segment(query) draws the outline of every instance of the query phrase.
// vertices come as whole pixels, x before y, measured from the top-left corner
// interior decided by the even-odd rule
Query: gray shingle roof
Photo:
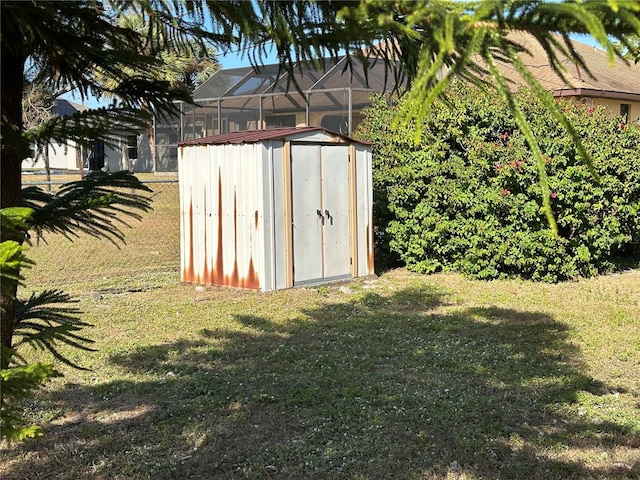
[[[66,116],[72,115],[76,113],[88,110],[88,107],[65,99],[57,99],[52,109],[52,113],[61,117]]]

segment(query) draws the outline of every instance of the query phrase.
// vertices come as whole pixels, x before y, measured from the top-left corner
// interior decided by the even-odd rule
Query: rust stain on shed
[[[249,289],[259,289],[260,285],[259,278],[255,270],[252,256],[250,259],[247,277],[243,283],[243,287]]]
[[[215,266],[211,273],[211,284],[224,285],[224,271],[223,248],[222,242],[223,240],[223,220],[222,213],[223,215],[222,198],[222,184],[221,171],[219,168],[218,191],[218,207],[217,246]]]
[[[259,278],[255,269],[253,260],[253,256],[250,252],[250,256],[248,270],[246,277],[242,281],[242,287],[249,289],[259,289],[260,285]],[[255,212],[255,225],[256,231],[258,228],[258,221],[259,215],[257,209]],[[249,232],[250,246],[251,244],[250,250],[252,253],[253,241],[253,232]]]
[[[374,264],[374,250],[372,244],[371,232],[370,223],[366,227],[366,246],[367,256],[368,262],[369,274],[373,274],[375,269]]]
[[[250,255],[248,268],[245,276],[240,275],[238,264],[238,207],[237,192],[234,190],[233,221],[233,236],[234,260],[232,274],[225,274],[224,265],[224,248],[223,189],[221,168],[218,173],[217,210],[217,232],[212,232],[217,241],[214,258],[209,261],[209,254],[207,242],[208,229],[212,229],[211,214],[207,209],[207,200],[208,192],[205,185],[203,195],[203,220],[204,228],[203,240],[204,260],[200,271],[200,264],[197,269],[194,261],[196,241],[194,237],[195,221],[201,221],[194,218],[194,203],[191,195],[188,214],[188,261],[183,270],[183,281],[195,283],[208,283],[213,285],[246,288],[251,289],[259,289],[260,283],[251,254]],[[256,209],[254,216],[257,229],[258,227],[259,213]]]
[[[193,282],[195,278],[194,269],[194,250],[193,227],[193,205],[192,198],[190,198],[189,215],[189,224],[188,228],[189,232],[189,257],[188,264],[183,272],[183,276],[185,281]]]

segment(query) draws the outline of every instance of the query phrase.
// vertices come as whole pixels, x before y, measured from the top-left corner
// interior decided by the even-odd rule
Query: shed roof
[[[253,130],[249,130],[225,133],[217,135],[195,139],[177,143],[181,146],[196,145],[210,145],[239,144],[256,143],[267,140],[284,140],[288,138],[302,134],[314,132],[322,132],[334,137],[338,137],[349,142],[359,143],[365,145],[370,145],[370,142],[355,139],[346,135],[329,130],[323,127],[284,127],[280,128],[276,128]]]

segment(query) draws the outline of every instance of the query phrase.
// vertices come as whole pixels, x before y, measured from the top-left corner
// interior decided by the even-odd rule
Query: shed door
[[[292,230],[294,285],[319,281],[351,277],[349,199],[349,167],[348,160],[349,148],[345,145],[315,145],[293,144],[291,149],[292,215]]]

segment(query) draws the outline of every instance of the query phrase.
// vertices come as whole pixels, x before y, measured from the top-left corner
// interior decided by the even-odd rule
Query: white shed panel
[[[182,281],[254,289],[266,291],[373,274],[373,245],[371,155],[369,145],[319,127],[304,127],[237,132],[180,143],[178,156],[181,214],[181,259]]]

